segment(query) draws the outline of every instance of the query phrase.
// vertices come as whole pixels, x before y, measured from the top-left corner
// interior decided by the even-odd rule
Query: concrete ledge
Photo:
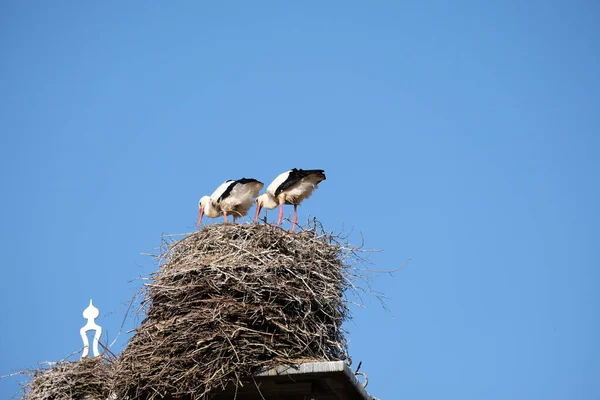
[[[293,366],[279,366],[256,374],[252,382],[244,385],[244,387],[230,388],[216,396],[217,400],[233,399],[234,395],[237,400],[354,400],[371,400],[376,399],[369,394],[346,363],[342,361],[333,361],[329,362],[308,362]]]

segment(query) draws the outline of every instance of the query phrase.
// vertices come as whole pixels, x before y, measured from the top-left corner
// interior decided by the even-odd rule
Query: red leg
[[[279,226],[281,223],[283,215],[283,209],[284,201],[282,200],[280,200],[279,207],[280,207],[278,220],[277,225]]]
[[[291,231],[294,231],[295,229],[296,224],[297,220],[297,206],[298,205],[294,204],[294,217],[292,223],[292,227]]]
[[[228,224],[228,216],[226,212],[224,211],[223,210],[224,222],[226,224]]]

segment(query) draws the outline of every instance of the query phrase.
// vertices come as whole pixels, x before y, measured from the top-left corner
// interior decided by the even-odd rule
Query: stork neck
[[[211,218],[215,218],[219,216],[220,214],[219,210],[215,207],[213,206],[212,201],[208,201],[205,206],[204,209],[204,214]]]

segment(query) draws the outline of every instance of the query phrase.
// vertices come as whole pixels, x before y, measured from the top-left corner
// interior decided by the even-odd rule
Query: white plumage
[[[227,180],[217,187],[214,192],[210,195],[210,199],[216,204],[217,204],[218,200],[227,190],[235,181],[233,180]]]

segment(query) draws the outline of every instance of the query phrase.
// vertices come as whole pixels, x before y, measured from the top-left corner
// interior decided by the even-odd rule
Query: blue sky
[[[3,254],[0,281],[0,375],[36,366],[39,361],[57,361],[80,348],[81,313],[93,297],[109,343],[116,338],[129,301],[141,283],[133,279],[155,270],[153,260],[143,254],[159,246],[161,234],[191,232],[197,216],[197,201],[227,179],[254,177],[268,184],[277,174],[293,167],[325,169],[327,177],[318,191],[299,208],[300,220],[316,215],[329,231],[355,231],[351,239],[383,252],[372,255],[373,268],[396,268],[411,258],[409,265],[393,276],[376,276],[372,287],[388,295],[388,312],[369,297],[348,324],[351,356],[369,376],[369,392],[382,399],[597,399],[600,394],[599,255],[600,89],[599,6],[592,1],[417,2],[186,2],[21,2],[9,0],[0,4],[0,169],[2,177],[0,248]],[[0,380],[0,398],[8,398],[18,390],[18,378]],[[122,333],[112,351],[120,352],[128,337]]]

